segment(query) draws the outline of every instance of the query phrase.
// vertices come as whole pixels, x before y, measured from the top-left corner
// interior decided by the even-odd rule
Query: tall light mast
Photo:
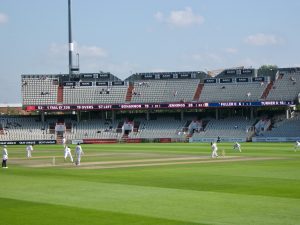
[[[72,38],[72,34],[71,19],[71,0],[68,0],[68,31],[69,47],[69,75],[71,78],[73,71],[73,64],[72,59],[74,48],[74,46]]]

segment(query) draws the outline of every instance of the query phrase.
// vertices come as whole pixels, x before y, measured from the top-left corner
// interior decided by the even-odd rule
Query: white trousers
[[[32,157],[31,150],[27,150],[27,158],[31,158]]]
[[[217,150],[216,148],[216,150],[212,150],[212,154],[211,157],[214,158],[218,157]]]
[[[76,164],[79,165],[80,165],[81,157],[81,155],[77,155]]]
[[[66,161],[66,159],[69,155],[71,162],[73,162],[73,158],[71,154],[71,152],[65,152],[64,158]]]

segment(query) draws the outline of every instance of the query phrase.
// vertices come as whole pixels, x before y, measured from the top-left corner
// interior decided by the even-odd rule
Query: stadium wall
[[[217,141],[217,137],[215,138],[193,138],[193,137],[189,139],[190,144],[191,143],[196,142],[215,142]],[[246,138],[221,138],[220,141],[223,142],[245,142],[247,141]]]
[[[300,137],[253,137],[252,140],[252,142],[292,142],[299,141],[300,139]]]

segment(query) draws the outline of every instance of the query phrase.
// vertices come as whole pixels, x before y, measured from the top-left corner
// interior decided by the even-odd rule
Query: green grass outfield
[[[210,158],[210,148],[209,143],[173,143],[171,144],[119,144],[97,145],[82,145],[85,152],[81,167],[76,167],[69,162],[63,162],[63,149],[61,145],[34,146],[33,159],[26,159],[25,146],[8,146],[9,157],[8,164],[9,169],[1,169],[0,174],[1,185],[0,190],[0,225],[91,225],[95,224],[116,225],[214,225],[222,224],[233,225],[293,225],[300,224],[300,151],[295,153],[293,143],[242,143],[242,153],[234,152],[230,143],[219,143],[219,156],[224,149],[225,155],[215,159]],[[73,153],[75,146],[71,146]]]

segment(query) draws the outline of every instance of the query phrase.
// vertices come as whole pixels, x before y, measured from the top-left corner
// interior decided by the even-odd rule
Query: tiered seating
[[[86,121],[82,121],[78,123],[73,122],[72,129],[71,133],[66,133],[66,138],[70,140],[73,139],[119,139],[122,137],[122,133],[118,133],[117,134],[116,129],[118,122],[117,120],[115,123],[108,122],[104,120],[95,119],[95,120]]]
[[[64,95],[64,104],[105,104],[124,103],[126,98],[127,88],[126,84],[122,86],[104,86],[106,87],[100,86],[90,86],[86,87],[82,86],[66,87],[64,87],[63,97]]]
[[[212,84],[205,84],[202,90],[199,101],[202,102],[211,102],[234,101],[259,101],[266,87],[266,84],[258,82],[248,82],[246,83],[234,83],[226,84],[222,83]]]
[[[134,82],[134,86],[133,93],[131,101],[133,103],[144,103],[167,102],[173,102],[192,101],[199,83],[199,79],[181,79],[177,80],[156,80],[138,81]]]
[[[163,138],[181,138],[181,134],[180,133],[186,121],[175,120],[174,118],[164,117],[153,120],[147,121],[145,120],[141,121],[140,125],[139,130],[138,132],[131,132],[128,137],[131,138],[148,138],[152,139]]]
[[[267,95],[267,100],[293,100],[297,97],[300,92],[300,72],[292,73],[287,73],[287,72],[278,77],[278,78],[274,83],[273,87],[270,91],[268,97]]]
[[[259,134],[259,136],[268,137],[300,137],[300,115],[298,115],[293,118],[289,119],[282,119],[278,121],[274,124],[272,129]]]
[[[43,123],[38,121],[35,121],[34,117],[1,117],[0,121],[1,121],[2,126],[4,129],[4,131],[2,135],[0,135],[0,140],[3,141],[8,141],[29,140],[53,140],[55,139],[55,135],[49,133],[49,128],[47,123]]]
[[[57,78],[49,76],[32,76],[34,77],[27,76],[23,76],[22,79],[22,87],[23,105],[32,105],[53,104],[57,104],[57,96],[58,82]]]
[[[247,138],[249,137],[251,133],[251,129],[254,124],[255,120],[246,120],[245,118],[239,117],[231,117],[233,118],[220,119],[222,120],[211,119],[206,126],[203,132],[195,133],[194,132],[193,138],[217,138],[218,136],[222,139],[223,138]]]

